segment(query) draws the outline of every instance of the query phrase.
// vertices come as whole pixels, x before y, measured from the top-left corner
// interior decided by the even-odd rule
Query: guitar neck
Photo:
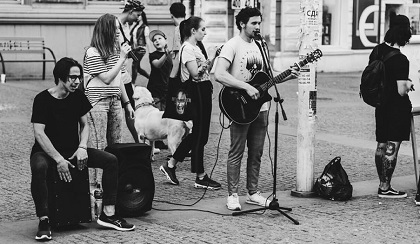
[[[271,79],[265,85],[261,86],[262,90],[265,91],[267,90],[276,84],[284,82],[282,81],[291,74],[291,70],[288,69],[276,76]],[[294,66],[298,68],[299,71],[301,68],[302,67],[308,63],[308,59],[306,57],[305,59],[294,64]]]

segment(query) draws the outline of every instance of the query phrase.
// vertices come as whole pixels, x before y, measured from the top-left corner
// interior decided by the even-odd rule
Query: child
[[[164,111],[166,106],[166,102],[165,100],[168,87],[169,76],[173,65],[169,50],[167,48],[167,40],[165,35],[162,31],[158,30],[153,30],[149,36],[153,44],[156,49],[153,53],[150,53],[149,58],[151,66],[151,71],[147,89],[151,92],[155,102],[156,106],[162,111]]]
[[[158,30],[153,30],[149,35],[151,41],[156,49],[153,53],[150,53],[149,58],[151,66],[151,71],[149,80],[147,88],[152,94],[156,106],[159,110],[164,111],[166,106],[166,95],[168,91],[168,85],[170,73],[172,69],[173,65],[171,54],[167,48],[167,40],[165,35],[162,31]],[[167,149],[168,147],[161,141],[155,141],[155,147],[161,149]]]

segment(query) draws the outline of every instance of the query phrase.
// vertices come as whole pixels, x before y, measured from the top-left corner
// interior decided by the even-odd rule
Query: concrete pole
[[[315,158],[314,141],[315,143],[316,115],[316,102],[317,92],[316,69],[316,64],[307,64],[301,68],[298,80],[298,118],[297,141],[297,167],[296,190],[292,191],[292,195],[303,197],[313,195],[312,191],[314,182],[314,175],[313,170]],[[321,39],[322,0],[301,0],[301,26],[299,40],[299,57],[302,61],[307,54],[316,49],[320,43]]]

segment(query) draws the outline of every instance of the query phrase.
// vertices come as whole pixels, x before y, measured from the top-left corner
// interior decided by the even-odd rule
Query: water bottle
[[[102,190],[100,186],[100,184],[98,184],[97,187],[98,188],[94,190],[94,195],[93,193],[95,200],[95,211],[98,219],[102,211],[102,198],[103,194]]]
[[[94,196],[94,191],[97,189],[93,190],[92,190],[90,194],[91,206],[91,213],[92,221],[96,220],[96,200]]]

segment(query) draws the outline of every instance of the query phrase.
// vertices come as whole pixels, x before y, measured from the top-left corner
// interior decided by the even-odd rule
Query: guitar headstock
[[[316,61],[321,58],[323,54],[322,55],[322,51],[319,49],[317,49],[308,54],[306,58],[304,58],[308,61],[307,62],[311,63]]]

